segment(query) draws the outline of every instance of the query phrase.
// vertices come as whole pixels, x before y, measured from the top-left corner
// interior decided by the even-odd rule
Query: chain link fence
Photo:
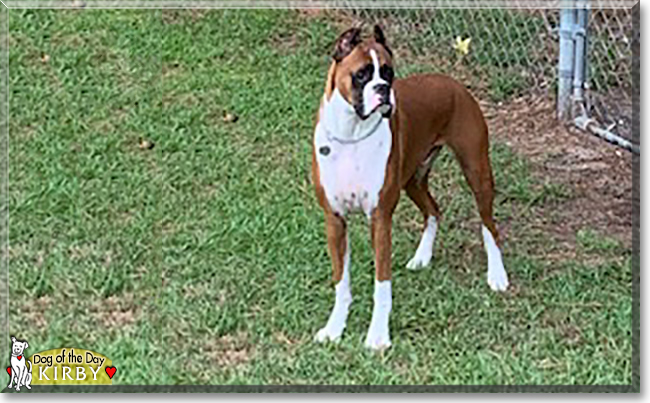
[[[518,9],[351,9],[344,12],[356,24],[380,23],[400,49],[409,60],[409,67],[418,71],[418,60],[422,60],[422,70],[431,70],[432,61],[436,70],[453,76],[472,86],[473,90],[495,102],[506,102],[514,97],[530,94],[555,98],[557,89],[560,11],[548,9]],[[632,117],[632,51],[633,19],[632,10],[616,9],[592,9],[589,13],[588,35],[586,111],[595,119],[620,136],[631,139]]]
[[[632,64],[633,60],[632,46],[634,38],[633,10],[624,10],[591,10],[588,28],[588,48],[587,59],[588,67],[587,82],[589,90],[587,94],[587,105],[590,115],[594,117],[610,130],[631,141],[632,137],[632,115],[633,111],[632,94],[633,77]]]

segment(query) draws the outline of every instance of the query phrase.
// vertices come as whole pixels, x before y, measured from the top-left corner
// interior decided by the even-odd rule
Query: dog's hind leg
[[[436,147],[414,175],[408,182],[405,188],[406,193],[422,213],[424,218],[424,230],[419,244],[414,256],[407,264],[407,268],[413,270],[425,267],[429,265],[433,254],[433,249],[438,225],[441,215],[438,205],[428,190],[428,177],[433,161],[439,152],[440,146]]]
[[[472,141],[462,144],[450,144],[462,168],[465,177],[474,195],[483,224],[482,229],[483,240],[488,260],[488,268],[487,277],[489,286],[496,291],[504,291],[508,286],[508,277],[503,264],[501,252],[499,248],[499,235],[494,221],[493,214],[494,183],[488,153],[487,128],[485,128],[485,133],[476,132],[477,135],[470,138]]]
[[[315,341],[322,342],[329,340],[332,341],[337,341],[341,336],[345,327],[349,309],[352,299],[350,288],[350,250],[345,221],[339,216],[329,212],[326,216],[327,238],[330,255],[332,262],[332,277],[335,284],[335,303],[326,326],[319,330],[315,337]]]
[[[26,361],[25,374],[24,386],[28,389],[31,389],[32,375],[31,370],[32,372],[32,366],[30,361]],[[27,369],[27,365],[29,365],[29,370]]]

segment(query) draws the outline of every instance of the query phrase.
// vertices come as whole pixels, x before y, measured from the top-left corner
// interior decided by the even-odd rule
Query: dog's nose
[[[387,84],[382,84],[384,83],[380,84],[377,84],[374,88],[378,95],[379,94],[382,98],[383,102],[388,102],[390,90],[390,86]]]

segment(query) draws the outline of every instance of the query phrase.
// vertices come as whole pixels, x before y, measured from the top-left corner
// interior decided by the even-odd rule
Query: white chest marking
[[[361,210],[369,217],[379,201],[379,194],[384,184],[387,163],[392,144],[392,136],[388,119],[382,119],[375,132],[359,141],[350,143],[344,143],[331,139],[324,127],[319,123],[316,128],[314,139],[321,184],[324,188],[327,199],[332,209],[342,215],[352,211]]]

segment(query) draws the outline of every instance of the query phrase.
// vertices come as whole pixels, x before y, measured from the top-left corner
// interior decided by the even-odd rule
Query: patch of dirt
[[[109,267],[113,260],[113,252],[110,250],[104,251],[102,252],[100,247],[96,245],[92,244],[82,244],[80,245],[74,245],[69,247],[69,256],[72,261],[77,261],[87,259],[95,259],[102,262],[105,267]]]
[[[205,355],[221,367],[227,368],[231,368],[246,364],[250,361],[254,352],[254,348],[248,341],[247,334],[243,332],[239,332],[234,334],[227,334],[211,341],[202,347]]]
[[[185,107],[192,107],[198,104],[199,100],[196,95],[192,91],[187,93],[169,93],[165,94],[162,98],[162,107],[169,107],[175,105],[182,105]]]
[[[3,257],[10,261],[19,259],[28,254],[28,246],[25,244],[15,244],[12,246],[4,247],[2,248],[3,252]]]
[[[11,245],[7,248],[3,248],[2,251],[3,257],[7,259],[8,261],[25,259],[33,261],[35,266],[41,268],[48,253],[53,247],[53,242],[51,241],[48,249],[46,250],[39,249],[34,251],[32,246],[24,243]]]
[[[205,15],[211,10],[203,9],[198,9],[172,10],[168,9],[166,10],[162,10],[162,21],[164,24],[173,25],[182,23],[189,19],[194,23],[205,17]]]
[[[277,36],[273,38],[273,42],[277,48],[280,53],[287,55],[292,54],[299,45],[300,45],[299,40],[297,33],[293,33],[293,34],[285,36]]]
[[[75,261],[89,258],[90,257],[95,256],[96,252],[96,246],[91,244],[85,244],[81,245],[74,245],[69,247],[69,255],[71,260]]]
[[[308,18],[319,18],[327,11],[323,8],[303,8],[298,10],[299,15]]]
[[[183,65],[178,61],[172,61],[174,62],[163,63],[161,69],[163,79],[169,78],[179,74],[184,73]]]
[[[538,210],[535,220],[545,232],[553,235],[559,243],[568,248],[575,248],[576,233],[580,229],[587,227],[618,240],[627,248],[632,247],[632,154],[608,143],[592,135],[558,123],[555,117],[555,102],[547,96],[538,97],[527,96],[499,105],[483,103],[481,107],[486,115],[492,138],[506,144],[519,154],[525,156],[531,163],[534,175],[550,182],[562,185],[570,190],[571,196],[558,203],[547,205]]]
[[[215,291],[213,285],[209,283],[200,283],[196,284],[190,284],[183,286],[182,291],[183,296],[187,300],[195,300],[200,299],[213,298],[213,301],[220,307],[224,305],[227,299],[227,291],[223,289],[217,290],[215,295]]]
[[[28,301],[30,302],[24,304],[19,308],[17,317],[22,318],[21,320],[29,324],[30,327],[34,327],[39,330],[47,329],[49,323],[46,316],[46,313],[52,304],[52,298],[48,296],[43,296],[33,300]]]
[[[99,318],[104,327],[109,328],[121,327],[133,324],[136,320],[135,314],[133,310],[130,309],[125,311],[110,311],[100,314]]]
[[[555,331],[567,345],[576,345],[581,343],[584,339],[581,329],[572,321],[570,316],[564,311],[554,310],[544,312],[542,319],[542,325]]]
[[[293,356],[300,345],[304,344],[304,340],[300,339],[293,338],[288,336],[282,331],[278,331],[273,333],[272,337],[274,342],[278,344],[281,349]]]
[[[118,296],[113,296],[97,301],[90,306],[90,315],[93,317],[106,328],[112,328],[128,326],[135,323],[139,316],[139,309],[135,306],[132,294],[125,294]]]

